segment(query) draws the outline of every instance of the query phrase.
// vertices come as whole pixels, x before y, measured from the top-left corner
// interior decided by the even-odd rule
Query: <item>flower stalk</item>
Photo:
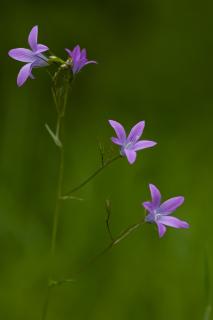
[[[70,190],[61,197],[62,200],[66,200],[69,199],[72,194],[77,191],[81,189],[90,182],[100,173],[111,164],[122,157],[121,155],[118,155],[106,161],[107,162],[102,163],[101,167],[99,168],[94,172],[87,178],[78,185]]]
[[[56,242],[58,229],[60,209],[64,172],[64,157],[63,132],[63,122],[66,110],[68,92],[70,88],[69,83],[70,85],[70,75],[68,78],[68,74],[59,81],[58,78],[59,74],[61,76],[60,72],[56,72],[53,83],[53,98],[55,102],[57,111],[57,118],[55,134],[50,130],[48,126],[46,127],[51,136],[54,140],[59,148],[59,163],[58,182],[57,187],[55,208],[53,217],[53,221],[51,241],[51,269],[49,277],[47,292],[46,298],[44,302],[41,319],[44,320],[46,319],[51,292],[53,285],[54,281],[52,279],[52,272],[55,254],[56,248]]]
[[[72,87],[72,84],[74,80],[73,76],[67,68],[67,66],[61,65],[58,69],[55,74],[52,78],[53,82],[52,89],[53,99],[55,103],[57,114],[56,128],[54,133],[46,123],[46,128],[56,145],[59,149],[59,165],[58,180],[56,198],[55,208],[53,218],[53,222],[51,240],[51,270],[49,276],[47,292],[43,307],[41,320],[45,320],[47,316],[48,309],[49,303],[51,297],[52,289],[56,286],[65,283],[73,282],[73,279],[65,279],[58,281],[53,280],[53,267],[56,248],[56,244],[59,221],[61,201],[62,200],[73,198],[71,194],[78,190],[82,188],[97,176],[101,171],[107,167],[112,163],[121,157],[121,155],[116,156],[105,162],[102,162],[102,166],[98,169],[91,175],[81,183],[65,195],[62,194],[63,181],[64,173],[64,156],[63,133],[63,124],[66,111],[67,101],[69,91]]]
[[[132,225],[123,230],[119,235],[114,238],[111,238],[111,240],[109,244],[100,252],[90,260],[78,270],[72,278],[68,278],[60,280],[55,280],[53,284],[54,287],[69,283],[72,283],[76,281],[76,277],[80,275],[80,274],[84,272],[100,258],[105,254],[107,253],[113,248],[118,245],[122,241],[132,234],[146,223],[143,219],[139,221],[139,222]]]
[[[62,189],[63,178],[64,170],[64,146],[62,145],[60,149],[59,147],[60,157],[59,168],[58,185],[57,192],[55,209],[54,216],[52,233],[51,248],[51,253],[54,258],[55,251],[56,241],[58,226],[59,215],[60,209],[60,204]]]

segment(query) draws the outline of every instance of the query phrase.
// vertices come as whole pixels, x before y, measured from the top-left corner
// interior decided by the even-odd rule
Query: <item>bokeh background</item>
[[[152,182],[160,188],[165,199],[175,195],[185,195],[185,204],[177,212],[177,216],[190,222],[190,230],[169,230],[164,238],[159,240],[154,226],[146,225],[96,262],[73,283],[55,289],[52,296],[47,319],[127,320],[132,319],[173,320],[204,319],[204,312],[209,300],[208,290],[211,286],[213,231],[212,192],[213,164],[212,138],[213,94],[212,90],[213,22],[211,1],[174,0],[72,1],[29,1],[1,2],[1,63],[0,82],[1,86],[0,149],[0,320],[40,320],[42,306],[46,292],[46,280],[48,272],[50,240],[58,170],[58,151],[44,128],[46,122],[53,128],[56,118],[55,108],[52,101],[49,76],[44,70],[35,70],[36,80],[27,82],[20,90],[16,85],[16,75],[22,63],[13,61],[7,55],[8,49],[27,46],[27,37],[32,26],[39,24],[39,41],[49,46],[56,55],[66,58],[64,48],[79,44],[87,48],[89,57],[99,62],[98,66],[88,66],[79,74],[69,101],[65,125],[65,141],[66,157],[64,191],[75,185],[100,166],[99,142],[104,146],[106,158],[119,151],[109,142],[113,132],[107,122],[108,118],[118,120],[129,130],[136,122],[146,119],[144,138],[158,141],[158,147],[140,152],[136,163],[131,167],[125,159],[115,163],[95,179],[92,183],[76,194],[85,201],[65,201],[61,209],[55,268],[55,274],[60,278],[71,276],[77,269],[106,246],[109,241],[105,226],[105,199],[110,199],[112,206],[111,228],[115,235],[128,226],[138,221],[144,214],[140,203],[149,198],[148,183]]]

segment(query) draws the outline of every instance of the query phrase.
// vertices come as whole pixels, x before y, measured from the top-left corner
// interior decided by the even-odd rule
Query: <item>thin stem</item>
[[[54,262],[56,243],[58,228],[60,208],[61,197],[62,193],[63,178],[64,172],[64,147],[62,142],[59,148],[60,155],[59,164],[58,183],[57,188],[55,208],[53,218],[53,223],[51,241],[51,265],[50,276],[49,274],[50,279],[48,285],[47,294],[44,303],[43,307],[41,320],[45,320],[47,316],[47,314],[50,298],[51,293],[54,286],[54,283],[51,278],[52,278],[52,265]],[[67,98],[69,88],[67,85],[64,93],[65,99],[63,102],[62,108],[60,110],[60,103],[58,99],[57,100],[57,95],[54,90],[53,93],[53,97],[56,104],[57,112],[56,134],[55,134],[58,140],[60,141],[62,140],[61,135],[66,106]]]
[[[146,222],[142,221],[140,221],[140,222],[129,227],[122,232],[121,233],[113,242],[113,246],[116,246],[118,244],[132,233],[135,231]]]
[[[41,320],[45,320],[47,316],[47,313],[50,299],[51,291],[51,286],[48,285],[47,292],[43,307],[42,313]]]
[[[202,320],[210,320],[211,312],[212,312],[212,308],[210,304],[206,307],[204,315],[204,319]]]
[[[119,155],[111,159],[106,162],[98,169],[86,179],[81,183],[66,193],[62,196],[62,200],[64,197],[64,199],[68,196],[79,190],[89,183],[92,180],[107,167],[115,161],[121,158],[121,155]]]
[[[131,226],[122,231],[117,237],[113,240],[98,254],[90,260],[89,261],[89,262],[78,270],[75,274],[75,276],[77,276],[85,271],[101,257],[105,254],[109,252],[113,247],[117,246],[117,245],[131,234],[136,231],[139,227],[141,227],[145,224],[144,220],[141,221]],[[61,285],[69,282],[73,282],[75,278],[74,276],[72,279],[67,279],[56,281],[55,282],[55,286]]]
[[[111,241],[115,240],[114,239],[114,238],[111,231],[110,226],[111,210],[111,204],[109,200],[106,200],[105,204],[106,206],[106,213],[107,211],[106,222],[105,220],[106,224],[106,228],[109,235]]]
[[[60,152],[59,169],[57,190],[55,208],[53,218],[53,223],[51,241],[51,254],[52,264],[54,261],[56,242],[58,227],[60,208],[60,204],[62,189],[63,180],[64,166],[64,149],[63,145],[59,148]],[[53,283],[51,279],[48,284],[47,293],[44,303],[43,307],[41,320],[45,320],[47,316],[47,314],[50,298],[51,292],[53,287]],[[63,117],[58,114],[57,122],[56,127],[56,135],[60,140],[60,135],[62,128],[62,123]],[[50,272],[50,277],[52,277],[52,269]]]
[[[62,190],[63,177],[64,165],[64,148],[62,144],[62,147],[58,149],[60,149],[60,158],[59,169],[58,184],[56,200],[55,209],[53,220],[52,238],[51,241],[51,251],[52,257],[54,257],[55,251],[56,241],[58,226],[59,215],[60,207],[60,202]]]
[[[128,237],[128,236],[134,232],[145,223],[144,221],[140,221],[140,222],[133,225],[129,227],[124,230],[115,238],[109,244],[109,245],[93,258],[90,261],[86,267],[92,264],[106,253],[111,250],[111,249],[117,245],[123,240]],[[81,272],[83,270],[85,270],[85,267],[83,267],[77,274]]]
[[[60,136],[61,124],[62,118],[59,114],[57,118],[56,130],[56,134],[55,134],[58,139]]]

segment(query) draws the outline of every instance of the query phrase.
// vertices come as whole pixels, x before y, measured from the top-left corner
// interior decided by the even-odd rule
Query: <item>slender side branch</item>
[[[104,165],[104,149],[101,143],[99,143],[99,150],[101,159],[101,163],[103,167]]]
[[[119,155],[111,159],[106,162],[98,169],[86,179],[81,183],[63,195],[61,198],[65,200],[68,196],[79,190],[89,183],[92,180],[107,167],[115,161],[121,158],[121,155]]]
[[[114,238],[111,231],[110,226],[111,210],[111,204],[109,200],[106,200],[105,204],[106,206],[106,210],[107,214],[106,219],[106,225],[107,231],[109,235],[111,241],[115,240],[114,239]]]
[[[89,262],[87,266],[82,268],[77,274],[84,270],[89,266],[95,262],[106,253],[111,250],[111,249],[117,245],[123,240],[126,238],[140,227],[144,224],[144,221],[140,221],[140,222],[133,225],[129,227],[124,230],[112,241],[111,241],[109,245],[92,259]]]
[[[108,252],[131,234],[136,231],[139,227],[141,227],[145,224],[144,220],[141,221],[129,227],[124,230],[113,240],[98,254],[90,260],[89,261],[87,264],[82,267],[76,272],[74,277],[70,279],[66,279],[57,281],[55,281],[55,286],[61,285],[69,282],[73,282],[76,276],[77,276],[85,271],[94,263],[101,257]]]

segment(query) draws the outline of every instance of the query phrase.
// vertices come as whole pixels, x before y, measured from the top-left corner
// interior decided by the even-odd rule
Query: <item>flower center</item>
[[[48,58],[42,54],[40,52],[39,54],[35,54],[34,57],[33,66],[34,68],[39,67],[47,66],[48,64]]]
[[[157,222],[161,216],[161,214],[160,214],[158,209],[154,209],[156,210],[153,210],[153,213],[155,222]]]
[[[125,148],[129,150],[130,149],[132,148],[133,144],[132,142],[126,142],[124,145]]]
[[[159,219],[161,215],[159,213],[155,215],[155,219],[156,221],[159,220]]]

